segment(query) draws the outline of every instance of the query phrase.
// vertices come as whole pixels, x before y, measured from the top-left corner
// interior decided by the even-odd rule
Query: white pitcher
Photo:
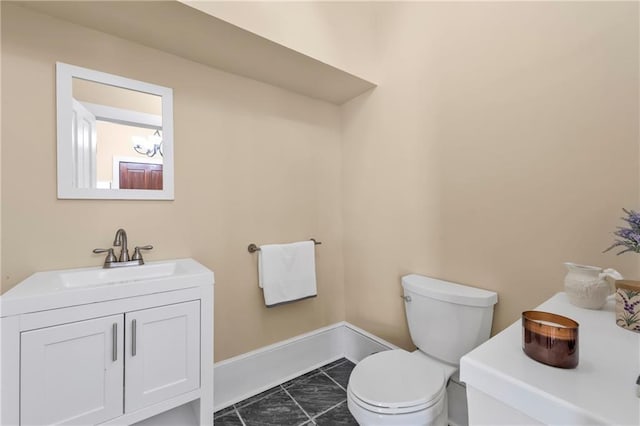
[[[605,269],[598,267],[578,264],[567,262],[563,264],[567,267],[568,272],[564,280],[564,288],[570,302],[574,305],[582,308],[593,309],[600,309],[605,305],[608,296],[615,292],[615,281],[622,279],[622,275],[613,269]]]

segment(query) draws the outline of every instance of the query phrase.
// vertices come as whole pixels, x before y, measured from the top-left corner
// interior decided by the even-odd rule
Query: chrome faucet
[[[127,236],[126,232],[123,228],[119,228],[116,233],[113,246],[121,247],[121,252],[119,258],[115,256],[113,248],[104,249],[100,248],[93,249],[93,253],[107,253],[103,267],[108,268],[126,266],[143,265],[144,261],[142,257],[141,250],[150,250],[154,247],[150,245],[142,246],[135,246],[134,255],[130,259],[128,248]]]
[[[116,232],[113,244],[113,246],[122,247],[120,255],[118,261],[121,262],[127,262],[130,260],[129,255],[127,243],[127,236],[126,232],[123,228],[119,228]]]

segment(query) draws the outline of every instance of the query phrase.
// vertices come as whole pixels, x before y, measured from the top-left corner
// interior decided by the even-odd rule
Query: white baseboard
[[[219,410],[331,362],[344,357],[355,363],[372,353],[398,347],[346,322],[341,322],[222,361],[214,364],[214,411]]]

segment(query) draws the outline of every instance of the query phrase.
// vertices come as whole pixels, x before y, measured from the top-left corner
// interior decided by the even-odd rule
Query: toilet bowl
[[[400,349],[381,352],[368,357],[356,365],[350,377],[347,392],[348,407],[355,419],[362,425],[430,425],[445,426],[447,421],[447,401],[446,387],[448,376],[456,369],[442,365],[418,352],[411,353]]]
[[[348,409],[361,426],[446,426],[448,422],[447,382],[458,369],[460,357],[487,339],[490,333],[494,305],[497,301],[497,293],[413,274],[402,278],[406,315],[412,340],[419,348],[412,353],[401,349],[380,352],[369,356],[358,363],[351,372],[347,390]]]

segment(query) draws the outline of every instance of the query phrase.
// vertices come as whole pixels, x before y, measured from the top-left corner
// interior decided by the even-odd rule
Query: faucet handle
[[[105,249],[99,248],[93,249],[93,253],[97,254],[104,253],[108,253],[105,259],[105,264],[108,263],[117,262],[117,259],[114,253],[114,252],[113,248]]]
[[[134,261],[139,260],[143,262],[142,256],[140,251],[143,250],[149,250],[153,249],[153,245],[146,245],[144,246],[136,246],[134,249],[134,253],[131,259],[132,260]]]

